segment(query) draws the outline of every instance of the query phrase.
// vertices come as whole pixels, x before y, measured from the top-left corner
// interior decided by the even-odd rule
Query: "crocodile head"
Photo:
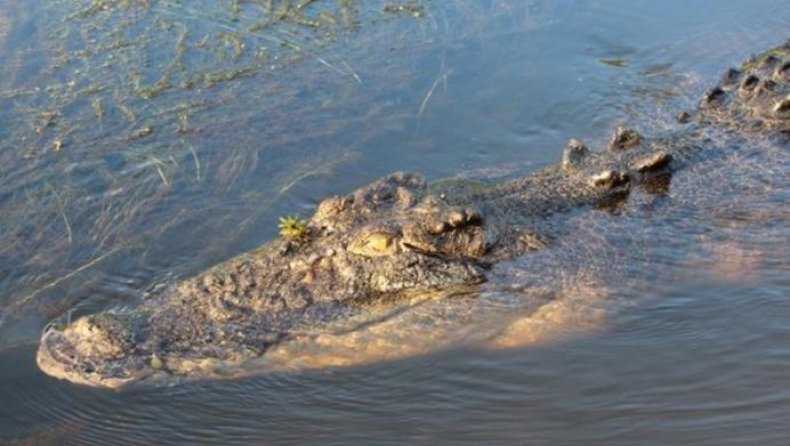
[[[270,345],[318,330],[372,302],[396,302],[414,294],[443,290],[456,291],[485,281],[485,256],[497,241],[497,235],[484,224],[483,216],[475,209],[449,206],[439,197],[428,194],[424,181],[415,175],[396,173],[347,195],[329,198],[320,203],[301,237],[272,241],[259,249],[233,259],[148,300],[132,313],[116,314],[102,313],[81,318],[64,327],[49,327],[42,336],[37,362],[45,373],[77,383],[107,387],[119,387],[155,373],[207,377],[225,374],[249,359],[262,356]]]
[[[308,224],[306,241],[287,241],[280,247],[281,257],[267,257],[271,268],[283,271],[278,279],[285,284],[280,294],[291,295],[295,284],[304,282],[312,289],[311,296],[316,301],[326,300],[359,303],[379,294],[419,293],[434,289],[479,283],[484,280],[485,256],[497,241],[496,233],[484,225],[483,216],[474,208],[459,208],[446,205],[441,198],[426,193],[426,183],[415,174],[395,173],[347,195],[332,197],[321,202]],[[281,267],[284,260],[288,268]]]

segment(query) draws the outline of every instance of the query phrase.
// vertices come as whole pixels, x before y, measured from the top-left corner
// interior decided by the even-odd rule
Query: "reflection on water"
[[[277,373],[229,381],[187,383],[173,387],[141,387],[117,393],[74,386],[42,376],[32,359],[41,328],[53,318],[136,305],[147,290],[191,274],[273,237],[279,215],[308,214],[321,197],[351,189],[394,170],[420,170],[426,177],[506,175],[556,162],[559,150],[570,136],[600,147],[614,123],[627,121],[655,135],[675,128],[672,118],[717,79],[719,70],[783,39],[789,8],[778,0],[722,5],[714,0],[653,2],[518,1],[365,3],[330,1],[200,2],[63,0],[0,5],[0,118],[0,164],[0,395],[0,442],[24,444],[568,444],[784,444],[790,407],[785,381],[788,364],[788,213],[790,182],[786,147],[759,140],[675,176],[666,195],[637,194],[617,213],[589,212],[567,217],[568,236],[550,250],[497,267],[495,278],[476,295],[415,303],[414,308],[363,330],[282,346],[268,358]]]

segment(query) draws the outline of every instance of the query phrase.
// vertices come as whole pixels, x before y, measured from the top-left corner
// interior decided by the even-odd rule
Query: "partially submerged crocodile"
[[[790,40],[726,72],[719,84],[704,95],[688,129],[660,138],[645,138],[633,129],[617,127],[604,151],[594,152],[577,140],[570,140],[558,165],[489,187],[462,181],[428,185],[419,175],[395,173],[351,193],[322,200],[300,237],[276,240],[151,297],[131,313],[104,312],[80,318],[67,326],[50,325],[43,334],[37,357],[38,366],[49,375],[92,386],[118,387],[152,375],[196,377],[216,376],[251,359],[261,357],[272,346],[320,329],[333,321],[354,315],[373,302],[394,302],[437,290],[466,290],[484,282],[494,263],[550,246],[561,230],[545,221],[573,209],[616,206],[635,188],[660,193],[666,189],[670,175],[705,154],[704,129],[712,125],[738,133],[787,134],[790,130]]]

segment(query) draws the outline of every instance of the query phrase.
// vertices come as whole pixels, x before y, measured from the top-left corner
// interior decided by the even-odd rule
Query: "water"
[[[274,237],[279,216],[298,213],[306,217],[321,197],[348,191],[394,170],[419,171],[428,179],[524,173],[556,161],[566,140],[573,136],[599,147],[614,124],[627,121],[654,135],[673,128],[673,113],[691,106],[723,69],[785,38],[790,7],[778,0],[745,2],[509,1],[426,3],[420,20],[403,13],[379,21],[380,2],[350,13],[329,1],[325,10],[339,18],[333,35],[307,31],[290,22],[240,36],[245,51],[234,57],[238,41],[225,33],[249,23],[248,3],[233,15],[231,2],[203,2],[209,9],[158,1],[125,29],[108,14],[63,22],[61,18],[101,2],[0,2],[2,56],[0,236],[0,444],[785,444],[790,398],[785,383],[790,357],[787,205],[790,190],[787,150],[764,140],[677,175],[665,198],[637,194],[622,211],[575,214],[567,223],[579,236],[560,241],[558,248],[504,265],[476,301],[424,309],[431,316],[451,308],[471,322],[461,329],[437,329],[440,349],[350,367],[306,369],[229,381],[208,381],[114,392],[80,387],[43,376],[33,362],[40,330],[53,318],[135,305],[149,286],[188,276]],[[553,312],[509,319],[489,309],[513,303],[512,282],[564,292]],[[100,46],[121,27],[126,40],[157,34],[147,47],[114,52]],[[179,38],[189,46],[167,89],[151,92],[178,54]],[[247,68],[253,72],[210,85],[205,76]],[[256,58],[255,46],[268,48],[266,63]],[[491,344],[478,342],[498,330]]]

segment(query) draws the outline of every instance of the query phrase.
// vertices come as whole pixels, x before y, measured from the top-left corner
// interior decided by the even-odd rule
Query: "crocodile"
[[[179,379],[216,377],[253,359],[264,357],[271,347],[314,333],[339,319],[349,318],[375,304],[382,305],[441,290],[449,295],[481,286],[497,263],[551,247],[557,238],[567,236],[555,217],[576,210],[617,208],[637,187],[651,194],[665,193],[673,174],[712,152],[706,145],[705,129],[715,128],[738,137],[765,135],[782,138],[790,133],[790,41],[748,59],[738,68],[727,70],[718,84],[706,92],[693,112],[679,115],[683,128],[664,136],[647,138],[631,127],[616,127],[603,150],[592,150],[579,140],[570,139],[558,164],[491,185],[468,181],[441,181],[429,184],[417,174],[397,172],[345,195],[333,196],[320,202],[311,218],[299,230],[151,295],[132,311],[109,311],[88,315],[66,324],[52,323],[44,329],[37,353],[37,365],[48,375],[84,385],[117,388],[154,376]]]

